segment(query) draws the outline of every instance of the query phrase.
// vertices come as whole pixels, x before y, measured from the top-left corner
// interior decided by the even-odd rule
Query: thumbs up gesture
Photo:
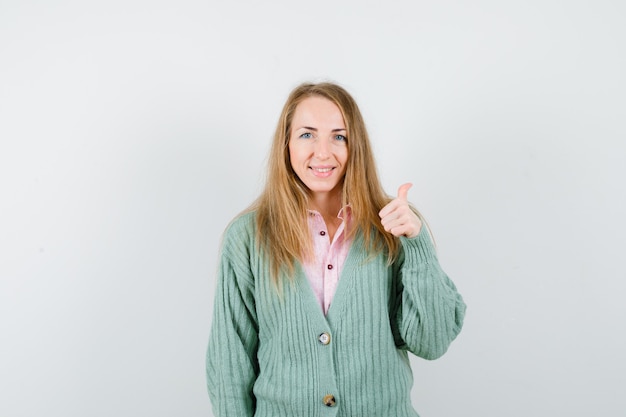
[[[399,187],[397,197],[386,205],[379,213],[383,227],[388,232],[398,237],[403,236],[410,238],[416,237],[419,233],[421,229],[422,223],[414,211],[410,207],[408,201],[408,190],[412,187],[412,183],[405,183]]]

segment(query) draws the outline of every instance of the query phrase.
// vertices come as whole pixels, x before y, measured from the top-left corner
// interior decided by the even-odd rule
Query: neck
[[[317,194],[313,195],[309,201],[309,208],[318,211],[321,215],[326,225],[329,239],[332,242],[342,220],[338,218],[338,214],[341,208],[341,195],[332,196],[329,192],[323,195]]]
[[[309,201],[309,208],[317,211],[325,218],[332,218],[336,217],[339,212],[341,208],[341,195],[336,193],[317,193],[312,195]]]

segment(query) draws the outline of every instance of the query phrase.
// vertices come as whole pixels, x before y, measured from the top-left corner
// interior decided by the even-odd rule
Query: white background
[[[468,302],[465,328],[444,357],[431,363],[414,357],[414,404],[423,417],[617,416],[626,411],[625,308],[626,117],[626,4],[622,1],[355,1],[53,1],[1,0],[0,13],[0,415],[4,417],[67,416],[212,416],[204,380],[204,354],[210,324],[219,238],[229,220],[252,201],[261,189],[267,152],[280,109],[290,90],[302,81],[334,80],[348,89],[360,104],[371,134],[381,176],[390,195],[405,181],[415,183],[408,196],[431,222],[442,264]]]

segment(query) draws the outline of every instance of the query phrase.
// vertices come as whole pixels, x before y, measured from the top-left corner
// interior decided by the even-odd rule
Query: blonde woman
[[[266,185],[256,203],[232,221],[223,236],[214,309],[206,361],[208,390],[215,416],[291,417],[296,416],[417,416],[410,399],[412,376],[407,352],[432,360],[444,354],[461,329],[466,307],[455,286],[440,267],[429,234],[418,213],[406,199],[411,184],[401,185],[395,198],[389,198],[380,185],[365,125],[356,103],[346,90],[333,83],[301,84],[289,96],[282,111],[271,148]]]

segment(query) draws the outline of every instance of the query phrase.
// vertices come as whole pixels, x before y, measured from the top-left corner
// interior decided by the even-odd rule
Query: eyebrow
[[[317,128],[307,126],[303,126],[298,128],[299,129],[305,129],[317,132],[318,130]],[[331,132],[335,132],[346,131],[346,129],[344,128],[335,128],[337,129],[332,129]]]

